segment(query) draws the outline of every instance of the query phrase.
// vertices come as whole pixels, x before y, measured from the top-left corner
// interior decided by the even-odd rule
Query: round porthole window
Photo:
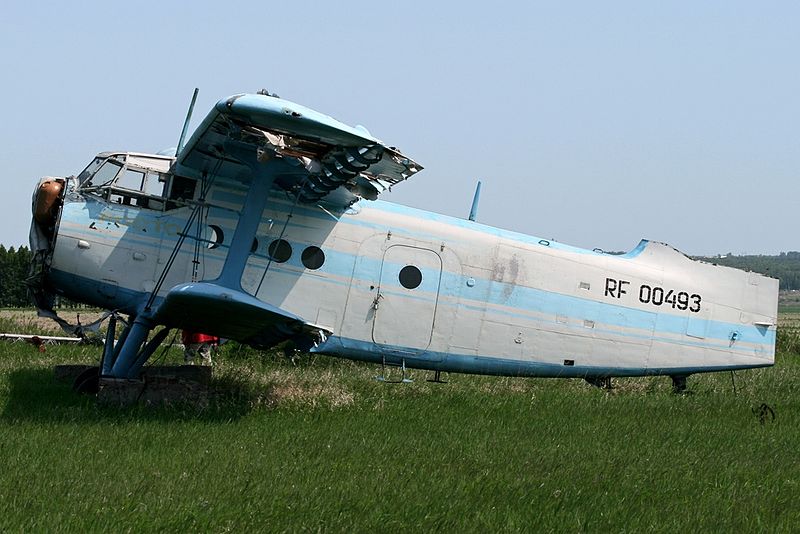
[[[408,289],[415,289],[422,283],[422,273],[418,267],[411,265],[407,265],[401,269],[399,276],[399,280],[402,286]]]
[[[325,260],[324,252],[318,247],[314,246],[308,246],[303,252],[301,256],[301,261],[305,267],[311,270],[319,269],[323,264]]]
[[[224,238],[224,233],[221,227],[214,225],[209,225],[209,233],[208,240],[205,246],[209,249],[213,249],[216,248],[223,242]]]
[[[259,243],[257,238],[254,238],[253,242],[251,246],[251,253],[256,253],[258,249]]]
[[[288,261],[292,254],[292,247],[288,242],[282,239],[279,239],[271,242],[268,248],[268,252],[271,259],[276,262],[281,263]]]

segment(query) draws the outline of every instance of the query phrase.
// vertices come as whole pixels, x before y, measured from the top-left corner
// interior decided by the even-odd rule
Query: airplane
[[[288,341],[304,351],[401,367],[435,371],[509,376],[582,378],[595,385],[607,384],[610,377],[669,375],[676,390],[686,389],[686,377],[698,373],[766,367],[774,364],[777,317],[778,279],[691,259],[665,243],[643,240],[625,255],[584,249],[475,222],[477,191],[471,215],[464,220],[379,200],[380,194],[412,177],[423,167],[361,126],[354,127],[265,91],[226,97],[215,105],[184,146],[183,142],[197,93],[193,99],[175,156],[116,151],[99,153],[78,176],[42,178],[34,191],[31,245],[34,257],[29,284],[40,314],[55,317],[53,298],[60,296],[112,311],[100,365],[77,388],[93,392],[100,378],[135,378],[171,328],[203,332],[263,349]],[[115,340],[118,319],[126,325]]]

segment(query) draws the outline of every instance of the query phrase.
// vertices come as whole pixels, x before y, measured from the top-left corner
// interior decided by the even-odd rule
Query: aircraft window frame
[[[78,191],[99,195],[110,203],[136,207],[158,211],[179,207],[173,202],[167,202],[167,192],[171,184],[171,174],[159,171],[149,167],[135,164],[129,164],[125,155],[113,155],[108,157],[96,157],[80,174]],[[106,175],[107,169],[113,171],[114,166],[118,169],[110,176]],[[160,194],[149,191],[151,189],[155,191],[160,190]],[[94,183],[99,178],[102,183]]]
[[[122,175],[118,174],[112,186],[115,188],[144,193],[143,188],[145,176],[146,174],[144,170],[137,169],[135,168],[125,167]],[[137,183],[139,184],[134,187],[130,187]]]
[[[148,170],[145,175],[141,191],[148,196],[162,198],[166,198],[166,193],[168,182],[167,176],[159,172],[151,170]],[[160,189],[161,193],[155,193]]]
[[[165,186],[165,197],[167,200],[166,210],[170,210],[182,207],[186,205],[193,200],[198,193],[198,181],[187,177],[171,174],[170,179]]]
[[[107,199],[111,203],[137,207],[157,211],[163,211],[165,206],[165,197],[147,193],[140,188],[145,188],[145,182],[148,176],[162,174],[151,169],[141,168],[137,166],[125,166],[124,171],[125,175],[121,176],[118,174],[114,182],[105,188],[105,195]],[[119,185],[119,180],[126,177],[133,174],[141,175],[141,178],[137,178],[139,185],[139,189],[132,189],[123,185]],[[166,181],[166,177],[162,179]]]
[[[124,164],[113,159],[106,159],[94,172],[91,176],[87,177],[81,185],[80,188],[87,191],[93,191],[110,186],[124,168]],[[109,169],[113,170],[113,167],[117,167],[116,172],[109,178],[108,178],[100,173],[105,169]],[[104,181],[101,183],[94,183],[94,179],[98,177],[99,175]]]
[[[85,182],[93,178],[99,168],[106,162],[108,158],[96,157],[93,161],[88,164],[78,175],[76,180],[79,185],[79,187],[83,187]]]

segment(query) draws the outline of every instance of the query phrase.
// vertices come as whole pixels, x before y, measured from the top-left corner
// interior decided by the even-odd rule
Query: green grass
[[[800,438],[800,367],[797,355],[781,354],[775,368],[737,373],[735,393],[728,373],[689,377],[690,394],[672,395],[668,378],[618,379],[611,393],[576,380],[519,379],[450,375],[448,385],[427,383],[427,373],[415,372],[413,385],[388,385],[373,380],[377,367],[327,358],[303,356],[296,364],[277,356],[229,347],[215,367],[217,394],[208,407],[104,408],[53,380],[53,364],[96,361],[98,347],[50,346],[43,355],[27,344],[1,343],[0,360],[0,531],[156,530],[391,531],[400,529],[462,531],[735,531],[794,530],[799,521],[800,469],[796,451]],[[776,419],[758,417],[763,403],[774,409]],[[167,362],[179,361],[178,351],[167,352]]]

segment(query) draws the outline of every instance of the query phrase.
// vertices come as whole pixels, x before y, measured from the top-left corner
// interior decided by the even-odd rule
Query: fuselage
[[[272,191],[240,282],[244,291],[334,333],[312,350],[330,355],[446,371],[527,376],[597,377],[659,374],[686,375],[698,372],[767,366],[773,364],[777,307],[777,279],[692,260],[665,244],[645,241],[625,256],[585,250],[542,239],[382,201],[359,200],[344,210],[324,204],[298,204],[281,190]],[[84,175],[69,182],[50,246],[44,283],[47,288],[75,300],[136,315],[154,290],[161,296],[182,282],[215,279],[221,272],[247,190],[239,181],[219,179],[209,187],[199,224],[186,224],[203,184],[169,174],[170,159],[143,155],[100,155],[91,172],[99,174],[107,160],[116,158],[124,170],[109,184]],[[119,182],[128,171],[137,172],[138,186]],[[184,239],[170,265],[170,259],[183,233]]]

